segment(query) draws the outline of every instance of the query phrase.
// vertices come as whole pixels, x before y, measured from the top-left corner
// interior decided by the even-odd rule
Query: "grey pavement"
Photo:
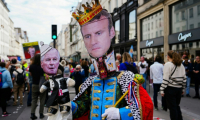
[[[192,97],[195,96],[195,91],[193,87],[190,88],[190,93],[191,97],[182,97],[181,100],[180,106],[181,108],[183,119],[184,120],[200,120],[200,99],[193,99]],[[161,96],[162,95],[158,94],[158,109],[159,109],[158,111],[154,110],[154,115],[155,119],[158,118],[166,120],[170,120],[169,111],[169,109],[167,112],[163,110],[162,111],[161,104]],[[153,90],[152,86],[147,86],[147,91],[149,94],[153,102]]]

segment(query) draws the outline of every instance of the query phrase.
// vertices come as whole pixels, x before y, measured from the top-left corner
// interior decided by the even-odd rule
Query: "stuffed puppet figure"
[[[48,92],[48,96],[49,95],[46,106],[48,107],[47,114],[49,116],[55,115],[58,111],[58,109],[60,109],[60,113],[63,114],[68,113],[69,115],[71,103],[70,102],[69,92],[67,86],[73,86],[75,85],[75,81],[73,79],[69,78],[64,78],[62,72],[58,69],[59,65],[60,56],[58,51],[54,48],[50,47],[51,46],[44,44],[42,41],[41,43],[41,66],[44,71],[44,72],[50,76],[48,81],[44,82],[40,89],[41,94],[42,93],[46,90],[50,91]]]

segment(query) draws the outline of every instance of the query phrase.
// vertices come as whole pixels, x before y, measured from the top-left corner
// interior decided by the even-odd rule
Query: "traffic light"
[[[52,25],[52,39],[55,40],[57,39],[57,25]]]

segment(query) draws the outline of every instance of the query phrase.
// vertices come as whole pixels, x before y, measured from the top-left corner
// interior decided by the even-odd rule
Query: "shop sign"
[[[188,33],[184,35],[181,33],[178,35],[178,41],[182,41],[182,40],[186,41],[188,37],[192,37],[191,31],[190,33]]]
[[[153,45],[154,41],[150,41],[150,43],[147,39],[146,43],[146,47],[151,47],[149,46]]]

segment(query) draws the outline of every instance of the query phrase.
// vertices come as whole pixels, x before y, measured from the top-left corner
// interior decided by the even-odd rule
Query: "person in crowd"
[[[29,70],[30,74],[32,77],[32,98],[31,113],[31,117],[29,118],[33,119],[37,119],[37,116],[35,116],[35,112],[37,105],[38,98],[40,98],[40,107],[39,111],[40,115],[40,119],[44,118],[44,117],[43,113],[45,100],[46,96],[46,92],[42,93],[40,93],[39,88],[40,77],[44,75],[44,72],[42,68],[41,69],[40,58],[40,54],[36,54],[33,58],[32,64],[30,66]]]
[[[165,63],[163,70],[163,81],[161,85],[160,90],[161,96],[166,96],[167,106],[169,108],[170,112],[170,116],[171,120],[182,120],[182,116],[180,106],[179,106],[181,99],[181,95],[184,94],[184,90],[186,85],[186,75],[184,66],[182,64],[181,56],[177,53],[171,50],[167,54],[167,60],[170,62]]]
[[[10,73],[12,79],[13,71],[14,71],[16,67],[15,68],[15,64],[17,64],[17,60],[16,59],[12,59],[11,62],[11,64],[8,68],[8,70]]]
[[[116,71],[119,71],[120,67],[119,60],[114,61],[116,62]]]
[[[84,72],[85,76],[84,74],[85,77],[85,81],[88,77],[89,75],[89,68],[86,60],[83,60],[81,66],[83,70],[84,68]],[[84,81],[83,80],[83,82],[84,82]]]
[[[185,67],[186,76],[187,80],[186,89],[186,97],[191,97],[189,93],[190,93],[190,84],[192,71],[193,67],[192,69],[192,64],[188,62],[188,58],[186,55],[185,60],[183,63],[184,68]],[[182,96],[183,96],[183,95],[182,94]]]
[[[196,56],[195,62],[194,65],[193,71],[194,75],[193,73],[194,77],[195,83],[195,93],[196,93],[194,97],[192,98],[200,98],[199,94],[199,90],[200,78],[200,56]]]
[[[117,53],[116,56],[117,61],[118,60],[120,64],[122,63],[121,54]]]
[[[146,80],[145,81],[142,85],[145,90],[146,88],[146,83],[147,75],[148,63],[146,62],[144,57],[143,56],[140,58],[140,62],[138,63],[140,74],[144,76],[142,77]]]
[[[25,77],[21,78],[20,79],[20,80],[19,79],[18,74],[19,76],[19,74],[23,74],[24,77],[25,75],[24,71],[20,68],[20,64],[15,64],[16,69],[17,70],[13,71],[13,78],[12,78],[14,86],[13,88],[14,96],[14,101],[13,106],[16,106],[17,104],[18,95],[17,95],[19,92],[20,101],[20,105],[23,105],[23,95],[24,89]],[[17,82],[17,81],[22,81],[24,82],[19,82],[21,83]]]
[[[66,62],[67,61],[63,60],[62,59],[61,64],[64,68],[63,76],[65,77],[69,77],[70,75],[70,71],[69,66],[70,65],[66,65]],[[68,64],[68,61],[67,63]]]
[[[0,72],[2,77],[1,80],[2,78],[1,82],[2,80],[2,85],[0,89],[0,102],[1,100],[0,104],[2,109],[2,116],[5,117],[10,115],[11,114],[7,112],[6,109],[7,104],[6,103],[7,97],[10,97],[7,95],[11,95],[10,94],[13,90],[13,86],[10,74],[8,70],[6,70],[5,66],[7,65],[3,62],[0,62]]]
[[[6,64],[5,69],[6,67],[7,71],[10,65],[10,61],[7,61]]]
[[[75,63],[74,63],[72,58],[71,57],[70,62],[73,68],[75,68],[76,67]]]
[[[26,71],[27,71],[28,77],[27,81],[28,79],[28,95],[27,102],[27,106],[31,106],[32,98],[32,76],[30,74],[29,70],[31,63],[32,65],[33,59],[34,57],[30,59],[30,63]]]
[[[95,62],[91,60],[92,64],[90,65],[89,70],[90,76],[98,75],[97,74],[96,69],[94,63]]]
[[[76,96],[79,92],[79,89],[80,85],[84,82],[85,78],[84,80],[85,76],[85,74],[83,70],[81,70],[81,66],[79,65],[77,65],[75,70],[70,76],[70,78],[74,77],[75,82],[75,86]]]
[[[79,61],[80,65],[81,64],[83,60],[81,58]]]
[[[195,55],[191,55],[190,61],[191,61],[192,66],[193,66],[195,61],[194,56]]]
[[[134,68],[135,71],[132,71],[133,73],[137,73],[136,69],[137,71],[135,63],[131,63],[131,57],[128,52],[124,52],[126,53],[123,53],[122,58],[122,62],[124,62],[120,64],[119,71],[124,70],[130,70],[131,72],[131,70],[127,68],[131,66],[133,68]]]
[[[161,64],[162,58],[160,56],[156,56],[155,59],[154,65],[153,63],[150,67],[150,78],[153,82],[153,87],[154,93],[153,97],[154,105],[155,110],[158,110],[158,105],[157,100],[158,92],[160,91],[160,87],[162,83],[163,79],[163,67],[165,67]],[[163,97],[162,100],[162,106],[164,109],[163,101]]]

